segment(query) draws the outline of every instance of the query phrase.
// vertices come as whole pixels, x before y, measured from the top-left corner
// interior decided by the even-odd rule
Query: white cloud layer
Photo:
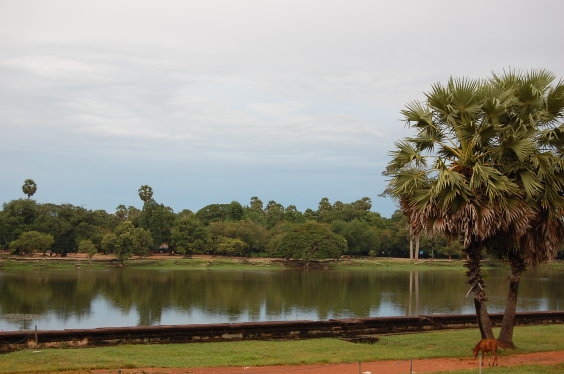
[[[381,173],[393,142],[406,134],[398,114],[405,103],[421,97],[431,84],[455,74],[479,78],[505,68],[546,68],[563,77],[564,53],[560,47],[564,27],[560,20],[564,7],[562,1],[478,1],[463,3],[443,0],[423,1],[278,1],[260,0],[154,1],[22,0],[0,2],[0,126],[3,136],[1,172],[7,182],[0,185],[3,201],[20,196],[19,186],[25,177],[37,179],[39,200],[72,203],[110,210],[121,202],[135,203],[137,185],[151,183],[163,202],[177,209],[200,209],[205,203],[238,200],[244,203],[254,194],[303,208],[315,208],[321,196],[348,202],[367,195],[376,200],[375,209],[389,216],[394,204],[377,198],[385,183]]]

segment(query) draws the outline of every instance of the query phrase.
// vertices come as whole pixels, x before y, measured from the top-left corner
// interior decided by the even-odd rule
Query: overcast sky
[[[158,0],[0,0],[0,203],[24,196],[20,189],[25,178],[33,178],[39,187],[35,197],[39,202],[66,203],[113,212],[118,204],[141,206],[136,190],[144,183],[154,187],[154,198],[178,211],[185,209],[197,210],[210,203],[228,203],[235,200],[247,205],[251,195],[304,209],[315,208],[322,197],[349,203],[366,195],[373,199],[373,209],[388,217],[397,208],[391,200],[378,197],[387,183],[381,174],[395,141],[408,134],[398,114],[405,104],[420,97],[436,81],[446,81],[451,75],[478,78],[509,68],[546,68],[560,77],[564,77],[564,0],[509,1],[397,0],[386,1],[332,0]]]

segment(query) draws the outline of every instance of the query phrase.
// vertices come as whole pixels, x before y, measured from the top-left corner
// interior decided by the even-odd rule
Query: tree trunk
[[[408,315],[411,316],[412,314],[412,308],[413,290],[413,280],[414,272],[412,271],[410,271],[409,286],[409,294],[408,311]]]
[[[510,282],[502,324],[498,339],[498,341],[507,348],[512,349],[516,348],[513,342],[513,329],[515,320],[519,283],[521,275],[526,269],[525,260],[518,254],[510,255],[509,261],[511,268],[511,274],[509,278]]]
[[[419,286],[419,272],[417,271],[416,270],[414,274],[415,288],[415,315],[419,315],[420,313],[420,305]]]
[[[418,234],[415,239],[415,259],[419,259],[419,247],[420,241],[419,234]]]
[[[413,237],[410,238],[409,249],[409,259],[412,260],[414,259],[413,246]]]
[[[467,258],[465,266],[468,269],[466,273],[468,279],[467,282],[471,287],[473,294],[477,320],[482,339],[494,339],[491,320],[487,311],[485,287],[481,272],[481,260],[480,256],[481,252],[481,246],[476,243],[472,243],[466,248]]]

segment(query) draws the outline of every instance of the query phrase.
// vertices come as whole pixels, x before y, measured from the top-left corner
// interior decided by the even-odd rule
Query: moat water
[[[177,270],[170,271],[127,269],[107,270],[53,271],[0,271],[0,330],[6,331],[34,329],[36,325],[39,330],[148,325],[195,324],[206,323],[285,320],[323,320],[336,318],[392,316],[449,313],[474,313],[471,296],[466,297],[468,290],[463,271],[441,270],[392,272],[388,271],[335,271],[280,270],[266,271]],[[559,310],[564,307],[564,272],[555,270],[531,270],[522,279],[519,292],[518,311]],[[508,285],[506,269],[486,270],[489,312],[502,312]]]

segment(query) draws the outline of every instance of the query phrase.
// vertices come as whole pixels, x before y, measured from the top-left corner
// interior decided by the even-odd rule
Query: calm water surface
[[[0,271],[0,330],[8,331],[33,329],[36,324],[39,329],[91,328],[113,326],[158,325],[279,320],[321,320],[334,318],[391,316],[442,313],[474,313],[471,297],[464,298],[468,290],[463,272],[446,270],[413,272],[343,271],[303,271],[299,270],[265,271],[176,270],[170,271],[127,269],[98,271]],[[521,282],[518,311],[564,309],[564,271],[528,271]],[[507,281],[507,271],[499,269],[487,271],[490,312],[503,312]]]

